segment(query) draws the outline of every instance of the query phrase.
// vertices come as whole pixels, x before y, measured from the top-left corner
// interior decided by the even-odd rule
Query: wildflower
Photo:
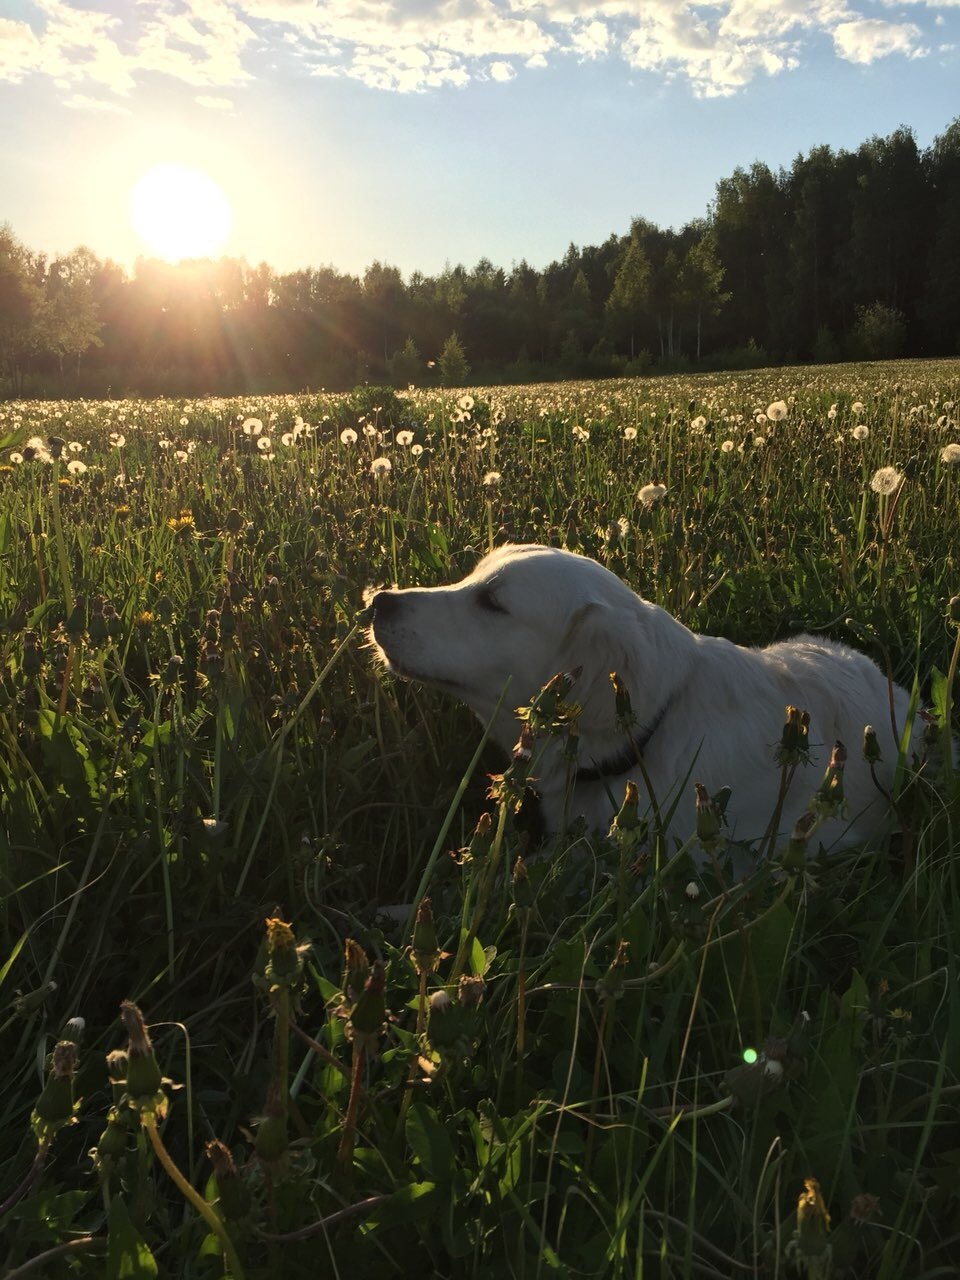
[[[699,415],[691,421],[690,427],[694,434],[702,434],[705,432],[707,421],[703,415]]]
[[[109,435],[110,444],[114,447],[119,449],[124,447],[126,442],[125,436],[121,433],[117,432],[111,432]]]
[[[956,443],[948,443],[942,450],[940,456],[941,461],[951,465],[956,463],[960,463],[960,444]]]
[[[411,455],[414,457],[418,457],[422,455],[424,451],[423,446],[418,443],[411,446]]]
[[[692,902],[697,900],[700,896],[701,892],[699,885],[694,881],[689,881],[684,890],[684,896],[687,900]]]
[[[17,465],[22,464],[24,460],[23,455],[19,452],[14,451],[9,456],[10,463]]]
[[[339,439],[340,438],[341,443],[346,445],[356,443],[358,438],[357,432],[353,429],[348,427],[341,431]]]
[[[853,428],[851,434],[854,439],[861,442],[865,440],[869,437],[870,433],[869,427],[864,424],[859,424]]]
[[[863,413],[864,409],[863,403],[859,401],[855,401],[851,406],[851,412],[855,414],[859,414]]]
[[[187,416],[184,415],[179,418],[179,424],[182,428],[189,424],[189,420]]]
[[[79,441],[71,441],[66,446],[68,451],[74,453],[79,453],[83,451],[84,446]]]
[[[467,394],[459,398],[458,405],[462,411],[471,412],[475,404],[473,397],[468,394]]]
[[[629,426],[624,429],[623,436],[626,441],[634,441],[637,437],[637,428]]]
[[[590,437],[590,432],[584,428],[578,425],[574,425],[572,432],[573,437],[579,442],[585,443],[589,441]]]
[[[378,478],[385,476],[392,470],[392,463],[388,457],[381,456],[372,460],[370,467],[370,473]]]
[[[400,430],[396,436],[396,443],[403,447],[407,447],[413,443],[414,435],[411,430]]]
[[[787,416],[788,410],[786,402],[781,399],[768,405],[766,412],[767,418],[771,421],[776,422],[784,420]]]
[[[733,451],[734,447],[733,441],[729,439],[723,441],[720,447],[723,453],[729,453]]]
[[[483,476],[482,483],[483,487],[488,490],[493,490],[500,484],[502,477],[500,472],[496,471],[489,471]]]
[[[378,436],[377,428],[373,424],[367,423],[363,426],[363,433],[365,437],[369,439]]]
[[[190,455],[185,450],[176,450],[174,454],[175,460],[181,463],[185,463]]]
[[[281,443],[286,447],[291,447],[295,442],[296,438],[296,434],[292,432],[286,432],[281,435]],[[263,442],[258,442],[258,445]]]
[[[270,438],[266,436],[261,436],[257,441],[257,447],[260,452],[265,453],[272,451],[272,442]]]
[[[261,420],[256,418],[251,417],[243,421],[242,430],[246,435],[259,435],[263,429],[263,424]]]
[[[875,472],[870,481],[870,489],[882,496],[890,496],[898,490],[903,480],[903,476],[892,466],[882,467]]]
[[[637,497],[645,506],[651,507],[661,500],[667,492],[666,486],[658,483],[648,483],[639,490]]]
[[[831,405],[831,406],[827,414],[828,419],[832,421],[837,417],[838,407],[836,403]]]
[[[75,459],[67,463],[67,471],[72,475],[82,475],[88,470],[87,466],[82,461]]]

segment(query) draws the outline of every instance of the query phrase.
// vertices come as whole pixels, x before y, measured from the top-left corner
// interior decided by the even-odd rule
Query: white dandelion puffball
[[[863,403],[859,401],[854,401],[851,406],[851,412],[855,414],[859,414],[863,413],[864,409]]]
[[[637,428],[628,425],[623,432],[623,438],[628,441],[634,441],[637,437]]]
[[[392,469],[392,463],[390,459],[384,456],[379,456],[371,461],[370,466],[370,473],[376,477],[382,477],[387,475]]]
[[[864,424],[859,424],[853,428],[851,433],[854,439],[858,441],[864,441],[869,437],[870,433],[869,427]]]
[[[651,506],[660,501],[665,496],[667,489],[665,485],[654,483],[649,483],[640,488],[638,495],[638,499],[646,506]]]
[[[960,463],[960,444],[956,443],[948,443],[942,450],[940,456],[941,461],[949,465]]]
[[[405,429],[398,432],[396,436],[396,443],[401,446],[405,447],[410,445],[413,443],[414,433],[410,430]]]
[[[882,496],[889,496],[898,490],[903,480],[902,474],[893,466],[886,466],[875,472],[870,481],[870,489]]]
[[[782,421],[787,417],[788,411],[786,401],[780,400],[767,405],[766,415],[769,420],[775,422]]]
[[[340,440],[344,445],[357,443],[358,435],[354,429],[348,427],[341,431],[340,436]]]
[[[734,448],[734,442],[728,439],[723,441],[720,447],[723,453],[728,453],[732,452]]]

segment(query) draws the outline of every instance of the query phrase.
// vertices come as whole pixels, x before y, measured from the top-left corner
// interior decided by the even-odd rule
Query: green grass
[[[465,418],[455,392],[190,401],[28,402],[0,405],[0,1053],[0,1202],[9,1199],[0,1264],[15,1274],[56,1248],[31,1274],[221,1276],[227,1267],[246,1276],[740,1276],[954,1276],[960,1251],[960,1011],[955,940],[960,934],[956,782],[905,767],[896,804],[902,830],[881,846],[782,867],[779,852],[739,888],[681,856],[659,865],[635,834],[570,832],[538,859],[503,802],[477,836],[489,773],[501,768],[470,715],[437,694],[387,679],[373,666],[357,619],[365,586],[453,581],[494,542],[545,541],[591,554],[694,629],[761,644],[805,628],[855,643],[949,716],[958,637],[947,603],[960,592],[960,466],[940,457],[960,436],[960,363],[941,361],[477,391]],[[149,1022],[169,1106],[108,1081],[105,1054],[126,1044],[119,1002],[136,1001]],[[47,1057],[71,1016],[86,1019],[72,1086],[45,1089]],[[408,901],[427,890],[436,936],[377,925],[376,905]],[[215,1186],[203,1146],[215,1138],[229,1146],[239,1173]],[[346,937],[378,965],[370,986],[343,976]],[[32,436],[66,442],[60,459],[14,461]],[[890,465],[904,476],[896,496],[875,494],[869,480]],[[188,1183],[216,1205],[205,1218],[183,1189]],[[786,420],[757,423],[756,415],[783,398]],[[780,783],[771,724],[770,811]],[[636,496],[651,481],[668,489],[652,507]],[[821,771],[812,765],[793,784],[816,788]]]

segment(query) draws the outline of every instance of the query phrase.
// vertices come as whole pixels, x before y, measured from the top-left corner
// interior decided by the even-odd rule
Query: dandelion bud
[[[514,764],[521,763],[529,763],[532,759],[535,735],[529,724],[525,722],[522,726],[519,739],[513,749],[512,758]]]
[[[74,606],[64,624],[64,628],[70,641],[75,644],[80,642],[86,627],[86,603],[83,596],[78,595],[75,599]]]
[[[802,712],[794,706],[788,705],[786,709],[784,726],[779,744],[775,752],[776,763],[782,767],[791,767],[806,761],[809,745],[808,731],[810,722],[808,713]]]
[[[534,899],[527,869],[522,857],[518,855],[514,862],[511,877],[511,884],[514,906],[519,911],[527,911],[532,907]]]
[[[534,698],[526,714],[527,720],[533,730],[547,728],[560,719],[565,718],[569,709],[565,707],[564,700],[569,693],[575,678],[574,673],[560,672],[552,677]]]
[[[271,985],[291,987],[298,983],[302,972],[303,960],[291,926],[278,918],[269,918],[265,921],[267,933],[266,947],[267,953],[267,961],[264,971],[265,976]]]
[[[160,683],[163,688],[167,689],[171,689],[177,686],[180,680],[180,670],[183,664],[183,658],[178,655],[172,655],[168,661],[160,678]]]
[[[822,818],[839,816],[842,812],[844,801],[843,772],[847,757],[846,748],[838,740],[834,745],[828,765],[820,785],[811,801],[811,808]]]
[[[220,1210],[227,1221],[243,1218],[249,1210],[250,1204],[249,1194],[240,1179],[230,1150],[219,1140],[214,1139],[206,1144],[205,1153],[212,1166]]]
[[[70,1042],[79,1047],[83,1035],[85,1030],[85,1019],[79,1016],[75,1016],[66,1023],[61,1034],[61,1040]]]
[[[830,1224],[830,1217],[820,1191],[819,1183],[814,1177],[804,1180],[805,1191],[799,1197],[797,1207],[797,1224],[795,1236],[798,1254],[805,1260],[822,1258],[829,1248],[827,1237]]]
[[[620,940],[614,957],[604,975],[597,981],[596,988],[598,995],[604,1000],[618,1000],[624,993],[624,970],[628,962],[629,943],[625,940]]]
[[[633,711],[629,690],[616,672],[610,672],[609,676],[615,695],[615,707],[617,727],[622,730],[627,730],[636,724],[636,717]]]
[[[13,1005],[15,1014],[22,1017],[28,1015],[41,1007],[52,993],[57,990],[57,983],[53,980],[30,992],[19,994],[14,998]]]
[[[65,442],[63,438],[56,436],[50,436],[47,442],[47,448],[50,454],[53,459],[59,459],[62,455],[65,446]]]
[[[121,1021],[128,1036],[127,1056],[126,1091],[135,1104],[142,1105],[153,1100],[161,1088],[162,1076],[142,1013],[136,1005],[124,1000],[121,1004]]]
[[[684,897],[689,902],[694,902],[700,897],[701,891],[699,886],[695,881],[691,881],[684,887]]]
[[[703,784],[695,781],[696,833],[702,845],[709,850],[716,844],[724,821],[723,813],[719,806],[710,796]]]
[[[804,812],[798,819],[791,834],[787,849],[783,855],[782,862],[785,869],[789,871],[801,871],[805,865],[808,841],[820,820],[816,812],[811,808]]]
[[[351,1041],[357,1049],[363,1049],[368,1055],[376,1052],[378,1041],[386,1020],[386,1009],[384,995],[385,980],[383,967],[378,960],[373,966],[362,992],[354,1007],[345,1029],[347,1039]]]
[[[39,643],[39,638],[37,632],[29,630],[24,633],[23,643],[24,647],[22,666],[24,674],[29,678],[33,678],[40,674],[43,664],[43,655]]]
[[[341,988],[345,1002],[351,1005],[359,998],[370,975],[370,966],[368,958],[362,947],[353,938],[347,938],[344,945],[345,951],[345,966],[341,981]]]
[[[243,530],[245,523],[244,518],[237,508],[230,508],[224,521],[223,530],[224,533],[234,536],[238,535]]]
[[[417,911],[413,935],[411,954],[418,975],[429,974],[437,968],[440,958],[440,950],[434,925],[431,902],[426,896],[420,901]]]
[[[108,1077],[112,1090],[112,1100],[115,1107],[119,1105],[126,1090],[126,1079],[128,1068],[128,1056],[126,1051],[117,1049],[110,1052],[106,1055],[106,1064]]]
[[[129,1131],[122,1123],[118,1116],[112,1115],[99,1139],[92,1155],[99,1171],[104,1174],[109,1174],[125,1154],[127,1150]]]
[[[875,729],[868,724],[864,729],[862,753],[865,761],[871,765],[876,764],[881,762],[882,758],[878,741]]]
[[[77,1047],[72,1041],[60,1041],[55,1045],[50,1061],[50,1074],[31,1115],[31,1125],[39,1143],[48,1143],[60,1128],[73,1122],[76,1108],[74,1101],[74,1076],[77,1060]]]
[[[486,983],[482,976],[464,974],[459,978],[458,993],[459,1001],[463,1008],[470,1010],[478,1007],[482,1000],[485,993]]]
[[[562,750],[563,758],[571,764],[576,764],[579,756],[579,743],[580,737],[579,728],[575,720],[571,720],[568,724]]]
[[[625,785],[625,793],[623,802],[620,809],[614,818],[609,832],[612,836],[616,830],[621,832],[635,830],[640,824],[638,813],[639,795],[636,783],[629,779]]]

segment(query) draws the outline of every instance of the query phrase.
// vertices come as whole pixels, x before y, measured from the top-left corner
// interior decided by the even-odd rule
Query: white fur
[[[656,605],[642,599],[599,563],[570,552],[547,547],[510,545],[488,554],[465,580],[449,586],[381,592],[374,596],[371,635],[390,671],[450,691],[488,723],[509,677],[509,690],[493,724],[492,737],[508,752],[517,740],[519,725],[514,712],[557,672],[582,668],[569,697],[581,705],[579,762],[584,767],[614,757],[627,740],[617,725],[609,673],[616,671],[629,690],[640,733],[655,726],[642,758],[662,811],[683,787],[669,833],[684,840],[695,831],[694,781],[702,782],[710,793],[729,784],[728,836],[751,841],[763,836],[774,810],[780,775],[773,759],[788,703],[810,712],[810,767],[798,769],[783,807],[780,830],[789,833],[820,781],[836,739],[849,749],[844,781],[849,819],[830,819],[816,833],[826,847],[844,847],[877,839],[889,821],[887,804],[874,785],[860,751],[864,725],[875,726],[883,757],[878,779],[889,790],[897,757],[886,678],[869,658],[842,644],[804,634],[763,649],[741,647],[723,639],[696,635]],[[537,761],[535,782],[548,828],[557,829],[566,815],[582,814],[593,828],[606,828],[631,776],[645,799],[647,790],[635,766],[612,778],[580,782],[566,798],[567,768],[555,740]],[[894,686],[894,710],[899,732],[908,712],[908,693]]]

